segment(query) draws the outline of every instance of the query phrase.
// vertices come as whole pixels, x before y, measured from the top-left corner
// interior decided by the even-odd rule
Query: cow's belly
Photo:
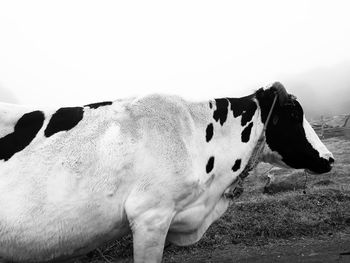
[[[79,255],[86,253],[104,242],[117,238],[129,232],[129,228],[123,208],[123,204],[115,196],[103,195],[98,197],[88,195],[82,200],[74,198],[54,204],[57,206],[45,204],[38,205],[38,201],[35,205],[31,202],[23,200],[10,200],[9,196],[0,195],[2,201],[10,201],[9,205],[15,205],[17,202],[18,207],[3,206],[0,212],[0,257],[18,261],[35,262],[46,261],[52,259],[57,259]]]
[[[203,235],[211,224],[216,220],[223,215],[223,214],[227,209],[229,205],[229,200],[223,197],[218,200],[212,206],[208,205],[201,204],[185,209],[176,215],[170,228],[168,233],[167,240],[177,245],[184,246],[192,244],[200,240]]]

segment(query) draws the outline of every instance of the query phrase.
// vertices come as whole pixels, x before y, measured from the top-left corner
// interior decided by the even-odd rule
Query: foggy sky
[[[290,93],[295,95],[301,104],[308,119],[315,119],[321,116],[333,116],[343,114],[350,114],[350,60],[331,67],[318,68],[295,75],[291,76],[281,76],[277,80],[282,82]],[[19,102],[11,91],[0,86],[0,102],[17,103]],[[258,89],[259,87],[254,88]]]
[[[286,77],[284,83],[289,92],[295,94],[301,103],[308,118],[315,118],[322,115],[327,116],[332,116],[342,114],[350,114],[350,61],[345,61],[347,62],[340,63],[334,66],[317,68],[294,76]]]
[[[16,103],[18,102],[13,93],[7,89],[3,88],[0,84],[0,102],[12,103]]]
[[[68,0],[54,1],[38,0],[26,1],[0,1],[0,100],[25,104],[55,107],[59,106],[80,105],[98,101],[109,100],[151,93],[177,94],[186,98],[198,100],[219,97],[238,97],[246,95],[267,84],[278,80],[285,84],[286,88],[297,96],[306,110],[307,116],[328,115],[349,112],[349,91],[350,31],[349,0],[298,0],[288,1],[272,0],[226,1],[188,0],[168,1],[150,0],[110,1]]]

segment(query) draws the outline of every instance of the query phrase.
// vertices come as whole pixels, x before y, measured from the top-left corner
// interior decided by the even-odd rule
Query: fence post
[[[347,124],[349,120],[350,116],[350,115],[347,115],[345,121],[343,125],[343,127],[347,127]]]

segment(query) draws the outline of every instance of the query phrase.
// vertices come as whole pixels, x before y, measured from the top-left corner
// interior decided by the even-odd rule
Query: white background
[[[314,112],[310,105],[317,105],[317,112],[339,113],[348,110],[350,89],[350,1],[313,1],[309,0],[295,1],[189,1],[48,1],[40,1],[0,1],[0,100],[35,105],[72,105],[107,100],[155,92],[177,94],[193,99],[200,99],[224,96],[236,97],[249,94],[260,87],[276,80],[282,81],[288,90],[295,93],[310,112]]]

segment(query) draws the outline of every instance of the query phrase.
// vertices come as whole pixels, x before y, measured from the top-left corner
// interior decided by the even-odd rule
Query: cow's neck
[[[205,131],[205,153],[207,161],[206,171],[208,175],[214,174],[217,176],[223,176],[232,181],[243,171],[254,151],[261,135],[263,131],[264,125],[261,119],[261,111],[258,103],[253,95],[242,98],[226,98],[216,99],[206,104],[208,117],[206,124],[201,126]]]

